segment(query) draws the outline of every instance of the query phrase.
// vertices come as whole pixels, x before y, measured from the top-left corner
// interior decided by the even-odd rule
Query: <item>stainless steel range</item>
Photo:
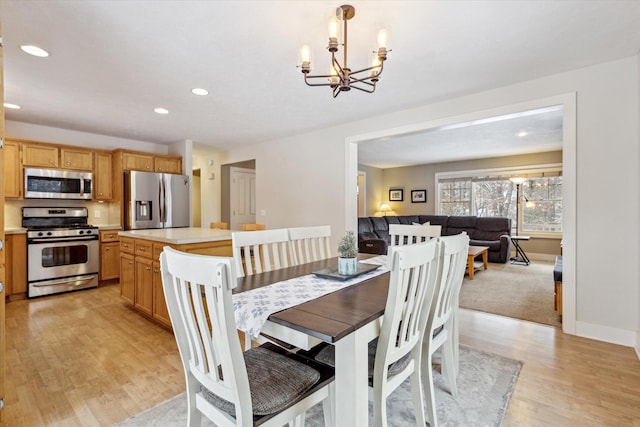
[[[86,208],[43,208],[23,207],[22,212],[22,226],[27,228],[27,266],[28,298],[82,289],[97,287],[98,283],[99,255],[99,241],[98,228],[87,224],[88,212]]]

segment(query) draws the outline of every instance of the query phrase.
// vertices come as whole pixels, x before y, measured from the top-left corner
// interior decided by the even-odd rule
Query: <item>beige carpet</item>
[[[448,392],[448,386],[440,374],[440,351],[436,352],[433,359],[435,395],[439,425],[454,427],[497,427],[501,426],[510,398],[515,386],[522,364],[521,362],[460,345],[460,371],[458,375],[458,395],[455,399]],[[119,427],[182,427],[186,425],[187,411],[186,397],[184,393],[113,426]],[[410,390],[409,378],[389,396],[387,403],[389,427],[403,427],[415,425],[415,418]],[[305,427],[324,427],[322,407],[319,403],[307,412]],[[201,427],[212,427],[213,423],[203,420]],[[373,411],[370,403],[370,420],[369,425],[373,425]]]
[[[528,266],[508,263],[504,264],[490,263],[488,269],[476,271],[472,281],[465,276],[460,295],[459,303],[461,307],[549,325],[559,327],[561,326],[558,315],[554,310],[553,263],[534,261]]]

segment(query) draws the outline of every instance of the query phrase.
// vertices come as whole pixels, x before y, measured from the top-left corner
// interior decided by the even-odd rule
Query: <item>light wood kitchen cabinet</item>
[[[152,155],[141,154],[135,153],[126,152],[122,152],[122,170],[130,170],[143,171],[154,172],[154,160]]]
[[[120,257],[120,277],[121,297],[130,304],[134,304],[135,296],[135,273],[134,256],[130,254],[121,252]]]
[[[21,233],[17,234],[5,234],[5,251],[6,257],[5,261],[6,269],[6,278],[5,282],[7,286],[5,293],[6,299],[10,301],[17,299],[26,298],[27,294],[27,272],[26,257],[27,253],[26,244],[26,233]]]
[[[134,296],[133,301],[128,300],[123,294],[123,298],[133,305],[133,308],[159,324],[171,328],[171,323],[163,290],[159,259],[161,253],[164,247],[168,246],[181,251],[206,255],[227,256],[232,256],[230,234],[228,239],[184,244],[172,244],[156,240],[125,236],[120,236],[121,268],[129,263],[132,256],[134,256],[133,292]],[[125,273],[121,270],[121,286],[125,290],[124,279]],[[127,245],[123,252],[123,244]]]
[[[159,322],[170,328],[171,326],[171,322],[164,294],[159,261],[153,261],[153,312],[152,317]]]
[[[94,185],[94,199],[100,201],[109,201],[113,199],[113,182],[112,178],[113,174],[112,163],[112,155],[109,153],[96,153],[95,158],[94,173],[93,177]]]
[[[6,140],[3,148],[4,156],[3,184],[4,186],[5,198],[20,198],[22,195],[22,184],[23,180],[22,175],[22,171],[20,157],[20,145],[19,143]]]
[[[61,163],[61,167],[64,169],[68,169],[88,171],[93,171],[93,157],[94,153],[92,151],[79,149],[62,148],[60,149]]]
[[[152,267],[153,261],[149,258],[141,256],[135,256],[135,292],[134,307],[139,311],[149,316],[152,316],[153,302],[153,276]]]
[[[99,232],[100,236],[100,281],[118,279],[120,275],[120,255],[118,230],[102,230]]]
[[[22,151],[23,149],[23,166],[54,168],[59,168],[59,148],[56,146],[23,143]]]
[[[182,168],[182,161],[181,157],[164,157],[156,156],[154,159],[154,168],[155,172],[169,173],[176,174],[181,174]]]

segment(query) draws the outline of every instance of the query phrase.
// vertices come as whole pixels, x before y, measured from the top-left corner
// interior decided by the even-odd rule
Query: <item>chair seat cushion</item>
[[[321,374],[313,368],[279,353],[274,352],[262,347],[257,347],[250,349],[243,353],[249,381],[249,385],[254,415],[267,415],[275,413],[287,408],[318,382]],[[235,416],[235,408],[232,403],[219,397],[203,387],[202,394],[208,401],[225,412]]]
[[[321,350],[314,358],[318,361],[327,364],[331,366],[335,366],[335,351],[334,346],[328,345]],[[368,371],[369,379],[371,380],[374,374],[375,356],[376,355],[378,339],[377,338],[368,343]],[[388,376],[393,376],[403,371],[409,363],[411,359],[411,354],[409,353],[390,365],[388,372]]]

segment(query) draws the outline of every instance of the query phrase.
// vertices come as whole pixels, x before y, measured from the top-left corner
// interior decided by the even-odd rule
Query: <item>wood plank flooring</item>
[[[118,284],[83,291],[29,300],[14,301],[6,305],[6,405],[1,426],[108,426],[170,398],[184,390],[184,382],[177,349],[172,334],[135,313],[120,300]],[[483,350],[524,361],[523,367],[505,419],[504,426],[640,426],[640,363],[633,349],[566,335],[556,328],[474,311],[461,310],[461,343]]]

